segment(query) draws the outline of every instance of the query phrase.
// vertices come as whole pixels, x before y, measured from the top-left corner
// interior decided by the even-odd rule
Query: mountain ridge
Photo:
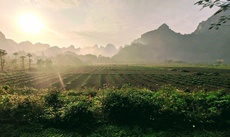
[[[115,61],[120,62],[148,63],[164,62],[168,60],[172,60],[179,61],[177,60],[188,62],[207,62],[209,63],[214,62],[218,59],[223,59],[230,64],[230,57],[229,53],[230,49],[229,42],[230,44],[230,27],[222,27],[218,30],[209,30],[209,28],[213,22],[217,22],[219,17],[224,14],[219,14],[221,15],[211,17],[204,21],[199,24],[197,28],[193,33],[189,34],[184,34],[177,33],[170,29],[170,27],[166,24],[162,24],[159,28],[145,33],[141,35],[141,37],[133,41],[130,45],[125,47],[117,54],[113,58]]]
[[[44,44],[40,42],[34,44],[29,41],[23,41],[19,43],[18,43],[11,39],[6,39],[5,35],[0,31],[0,49],[4,49],[5,50],[10,54],[12,54],[16,52],[23,51],[30,53],[35,53],[40,55],[43,54],[47,56],[55,56],[58,54],[64,53],[70,51],[80,55],[91,54],[96,53],[93,55],[99,56],[99,55],[107,57],[111,57],[116,54],[119,50],[112,44],[108,44],[104,47],[102,46],[100,47],[96,46],[90,47],[76,48],[72,45],[68,46],[70,47],[65,47],[61,48],[56,46],[51,46],[48,44]]]
[[[163,62],[169,60],[180,60],[188,62],[214,62],[218,59],[223,59],[230,64],[230,53],[229,55],[230,47],[229,45],[230,41],[230,27],[220,27],[218,31],[214,29],[208,30],[212,23],[217,22],[219,17],[226,14],[229,14],[230,11],[216,16],[212,16],[205,21],[203,21],[198,25],[196,30],[190,34],[184,34],[178,33],[172,30],[168,25],[164,23],[156,29],[147,32],[143,34],[129,45],[122,47],[118,49],[112,44],[108,44],[104,47],[96,45],[91,47],[75,48],[72,44],[68,47],[60,48],[56,46],[51,46],[47,44],[38,43],[34,44],[29,41],[26,41],[18,43],[10,39],[6,39],[5,35],[0,31],[0,49],[5,49],[8,53],[12,54],[15,52],[22,51],[40,54],[41,55],[51,56],[55,56],[62,53],[68,52],[72,52],[78,55],[84,55],[93,54],[97,56],[102,56],[111,57],[114,61],[119,62],[148,63]]]

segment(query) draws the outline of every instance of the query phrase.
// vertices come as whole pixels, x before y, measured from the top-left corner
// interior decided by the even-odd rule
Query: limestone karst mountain
[[[181,61],[190,62],[210,62],[208,63],[214,62],[218,59],[223,59],[230,64],[230,26],[221,26],[218,30],[214,29],[209,29],[212,23],[217,22],[219,17],[223,15],[211,16],[208,20],[207,20],[200,23],[197,28],[193,33],[184,35],[177,33],[170,29],[170,27],[166,24],[161,25],[158,29],[142,34],[141,37],[133,41],[131,45],[127,46],[120,50],[121,51],[112,58],[118,62],[148,63],[163,62],[167,60]]]
[[[39,55],[51,56],[55,56],[58,54],[64,53],[67,52],[72,52],[77,54],[82,55],[92,54],[98,56],[112,57],[114,55],[118,53],[119,49],[118,49],[112,44],[108,44],[104,47],[102,46],[98,47],[97,45],[90,47],[75,48],[73,45],[68,46],[70,47],[65,47],[61,48],[57,46],[51,46],[48,44],[38,43],[34,44],[29,41],[25,41],[18,43],[11,39],[6,39],[5,35],[1,32],[0,33],[0,49],[3,49],[7,51],[7,53],[12,54],[15,52],[23,51],[31,53],[35,53]]]
[[[47,44],[38,43],[34,44],[29,41],[18,43],[13,40],[6,38],[4,34],[0,31],[0,49],[3,49],[7,51],[7,53],[12,54],[15,52],[22,51],[33,53],[40,55],[49,56],[55,56],[62,53],[68,52],[72,52],[78,55],[94,55],[99,56],[112,57],[113,61],[124,63],[150,63],[170,61],[201,62],[199,63],[205,62],[212,63],[219,59],[223,59],[225,63],[230,63],[230,26],[221,26],[218,30],[214,29],[209,29],[212,23],[217,23],[220,16],[227,14],[228,16],[230,11],[229,11],[213,16],[199,24],[194,32],[190,34],[182,34],[174,32],[167,24],[162,24],[159,28],[145,33],[141,35],[141,37],[135,40],[130,45],[117,49],[113,44],[109,44],[104,47],[96,45],[91,47],[76,48],[72,45],[68,47],[62,48],[55,46],[51,46]]]

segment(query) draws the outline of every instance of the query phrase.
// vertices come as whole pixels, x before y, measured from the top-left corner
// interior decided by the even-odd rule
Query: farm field
[[[147,88],[152,90],[156,90],[165,85],[172,86],[185,91],[196,90],[214,90],[221,89],[230,90],[230,69],[226,68],[222,68],[200,67],[184,67],[186,66],[179,67],[163,66],[165,67],[155,66],[149,66],[127,65],[92,65],[90,66],[85,66],[70,70],[66,71],[51,70],[47,71],[28,71],[16,72],[0,73],[0,85],[7,85],[17,87],[30,87],[38,89],[47,88],[52,88],[54,87],[67,90],[83,88],[93,88],[98,89],[106,87],[111,87],[120,88],[125,85],[133,86],[143,88]]]
[[[0,136],[65,136],[69,137],[82,136],[102,137],[107,136],[189,136],[214,136],[220,137],[229,135],[230,131],[229,129],[230,121],[229,117],[230,109],[230,71],[227,67],[183,66],[155,66],[133,65],[92,65],[71,69],[55,69],[0,73]]]

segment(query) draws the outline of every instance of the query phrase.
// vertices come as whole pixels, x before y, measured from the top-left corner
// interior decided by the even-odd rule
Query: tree
[[[5,70],[4,69],[5,64],[6,62],[4,58],[5,55],[7,55],[7,52],[4,50],[0,49],[0,59],[1,71]]]
[[[12,62],[12,63],[16,69],[17,67],[17,59],[18,53],[16,52],[12,54],[16,57],[15,58]]]
[[[44,61],[42,59],[38,59],[37,61],[37,65],[40,69],[41,68],[44,66]]]
[[[29,70],[31,67],[32,58],[31,60],[32,54],[28,53],[30,54],[27,54],[27,55],[29,59]]]
[[[52,64],[52,63],[51,59],[46,59],[45,63],[47,68],[48,66],[50,68]]]
[[[18,53],[16,52],[12,54],[16,57],[14,58],[17,59]]]
[[[51,67],[52,63],[52,60],[51,59],[41,60],[43,59],[38,59],[37,61],[37,65],[39,68],[46,67]]]
[[[230,0],[200,0],[196,2],[195,5],[202,5],[202,9],[207,7],[212,8],[215,6],[221,8],[213,15],[216,15],[225,11],[229,10],[230,8]],[[215,27],[217,29],[219,29],[220,26],[224,24],[228,21],[230,20],[230,15],[225,15],[227,16],[221,16],[218,22],[219,23],[212,23],[210,28],[208,29],[211,29]]]
[[[22,67],[24,70],[25,67],[25,63],[24,65],[25,62],[24,61],[26,57],[27,56],[20,56],[22,63]]]

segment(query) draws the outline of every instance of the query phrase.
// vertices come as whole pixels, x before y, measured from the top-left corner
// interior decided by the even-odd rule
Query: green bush
[[[92,91],[91,93],[90,91],[88,96],[86,92],[71,91],[70,93],[66,92],[53,91],[45,96],[46,108],[45,106],[44,114],[42,117],[44,122],[49,126],[56,126],[62,128],[73,128],[83,130],[87,130],[93,128],[97,121],[95,117],[95,116],[97,112],[95,112],[97,101],[97,97],[91,95]]]
[[[154,93],[151,91],[146,89],[130,88],[121,88],[123,89],[118,89],[109,91],[105,96],[102,103],[104,112],[108,119],[108,121],[114,122],[120,124],[129,124],[134,125],[136,124],[145,126],[146,125],[154,124],[154,119],[159,115],[157,111],[160,107],[153,102],[155,102]]]
[[[172,87],[162,87],[159,91],[155,92],[154,96],[156,100],[154,103],[159,106],[158,112],[159,114],[157,118],[155,120],[157,124],[158,128],[162,129],[167,128],[165,129],[172,128],[179,128],[179,130],[182,126],[184,128],[190,126],[187,124],[189,124],[186,118],[186,113],[187,105],[186,101],[184,97],[185,93],[176,89]]]
[[[229,102],[230,98],[229,93],[222,91],[218,90],[220,91],[214,91],[206,92],[202,91],[190,93],[185,94],[185,99],[187,103],[186,119],[188,120],[199,128],[225,128],[227,123],[225,122],[229,122],[229,117],[224,114],[228,113],[229,115],[230,107],[229,109],[230,101]]]
[[[44,126],[53,128],[57,127],[61,129],[78,129],[83,132],[91,131],[98,126],[110,124],[124,125],[130,127],[137,126],[145,128],[152,128],[161,130],[176,129],[180,130],[189,129],[225,129],[230,126],[230,93],[222,90],[214,91],[184,92],[171,87],[163,87],[157,91],[152,91],[147,89],[131,87],[126,86],[120,89],[107,88],[98,90],[94,89],[88,89],[65,91],[59,91],[55,89],[49,90],[35,90],[10,88],[10,92],[6,93],[0,95],[0,120],[1,124],[24,125],[28,125],[39,124]]]
[[[144,89],[132,88],[127,87],[121,89],[109,90],[105,96],[102,102],[102,106],[106,117],[108,122],[110,122],[125,125],[134,125],[147,126],[162,129],[182,129],[186,128],[190,129],[195,128],[205,129],[210,128],[225,128],[230,125],[229,119],[230,105],[230,93],[223,91],[215,91],[206,92],[202,91],[189,93],[184,92],[171,87],[163,87],[156,92]]]
[[[62,109],[63,105],[64,105],[62,100],[60,100],[60,95],[61,95],[60,91],[54,90],[52,90],[44,96],[44,102],[45,100],[43,114],[41,117],[42,122],[43,121],[45,125],[49,125],[58,126],[61,124],[61,115],[62,115],[60,110]]]
[[[40,101],[39,97],[29,96],[18,96],[18,94],[9,94],[5,95],[2,95],[0,99],[0,120],[4,123],[11,123],[20,124],[24,123],[29,124],[38,122],[42,112],[42,105],[38,102]]]
[[[92,99],[91,102],[88,98],[88,96],[81,95],[79,96],[72,97],[71,102],[65,105],[64,109],[63,107],[64,114],[63,112],[62,119],[63,123],[69,127],[72,127],[87,130],[93,127],[96,122],[94,115],[94,111],[91,109],[93,106]],[[68,101],[70,101],[69,99]]]

